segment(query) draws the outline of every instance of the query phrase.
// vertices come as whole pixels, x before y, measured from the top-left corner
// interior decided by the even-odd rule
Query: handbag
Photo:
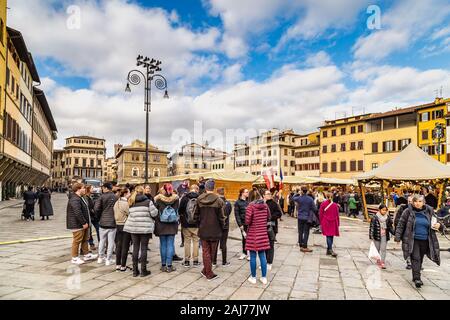
[[[275,239],[275,233],[273,227],[273,225],[271,221],[270,220],[267,224],[267,228],[269,239],[270,241],[274,241]]]

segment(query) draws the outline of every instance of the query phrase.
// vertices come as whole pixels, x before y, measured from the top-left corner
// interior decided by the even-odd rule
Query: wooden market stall
[[[413,186],[432,185],[439,189],[438,206],[442,203],[443,197],[443,193],[447,185],[450,178],[450,167],[445,165],[431,157],[414,144],[410,144],[395,158],[375,169],[354,177],[358,182],[362,194],[366,195],[366,186],[368,183],[379,182],[381,186],[381,190],[383,194],[390,194],[394,187],[409,185]],[[366,220],[369,220],[368,208],[365,196],[363,196],[364,213]]]

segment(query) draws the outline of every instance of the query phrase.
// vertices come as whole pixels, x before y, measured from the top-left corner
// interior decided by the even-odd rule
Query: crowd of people
[[[275,256],[275,246],[279,222],[284,216],[284,197],[276,190],[242,188],[233,206],[226,198],[224,188],[216,188],[215,181],[201,178],[197,184],[190,185],[188,180],[182,182],[175,191],[171,183],[165,183],[154,198],[150,185],[117,187],[110,183],[104,183],[100,197],[93,201],[92,186],[77,182],[72,184],[68,193],[67,216],[67,227],[73,234],[71,263],[79,265],[94,260],[107,266],[115,266],[117,273],[132,270],[133,276],[145,277],[151,274],[148,264],[149,241],[155,236],[159,238],[159,248],[161,271],[171,273],[175,271],[174,261],[182,262],[182,268],[202,267],[201,274],[209,281],[216,280],[219,248],[221,255],[221,266],[225,268],[231,264],[226,250],[230,226],[230,215],[234,212],[235,221],[242,234],[242,252],[238,259],[249,261],[250,276],[247,281],[255,285],[257,281],[257,262],[259,258],[260,283],[267,284],[267,274],[272,268]],[[392,238],[401,245],[407,269],[412,270],[412,280],[417,288],[422,287],[421,272],[425,255],[439,266],[440,260],[437,232],[442,232],[444,226],[436,220],[437,199],[432,191],[424,188],[421,193],[405,192],[400,194],[396,192],[390,195],[392,203],[398,207],[393,220],[385,203],[379,205],[378,212],[370,218],[369,237],[379,254],[376,264],[382,269],[386,269],[387,244]],[[337,254],[334,250],[334,238],[340,236],[340,215],[359,217],[362,201],[356,191],[344,192],[336,187],[327,191],[320,187],[312,190],[304,186],[293,190],[287,197],[287,214],[298,220],[298,242],[301,252],[307,254],[314,252],[308,244],[312,227],[326,238],[326,255],[337,259]],[[38,201],[42,221],[53,215],[51,193],[46,187],[35,192],[30,188],[24,194],[23,214],[28,221],[34,219],[34,206]],[[181,245],[184,249],[184,257],[177,257],[175,250],[175,238],[180,229],[182,238]],[[445,205],[438,212],[438,216],[448,215],[450,211],[450,196]],[[132,268],[126,264],[131,253]]]

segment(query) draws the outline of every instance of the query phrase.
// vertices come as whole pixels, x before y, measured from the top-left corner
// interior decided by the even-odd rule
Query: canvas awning
[[[333,178],[317,177],[295,176],[286,176],[283,180],[283,184],[298,184],[296,185],[305,184],[316,184],[323,183],[321,184],[340,185],[357,185],[356,181],[352,179],[343,179]],[[264,180],[263,176],[259,176],[258,180],[254,183],[265,184],[265,180]],[[274,178],[275,182],[280,182],[280,176],[275,176]]]
[[[414,144],[409,144],[397,157],[375,169],[354,177],[355,179],[360,181],[377,180],[406,180],[417,181],[422,180],[445,179],[450,178],[450,167],[445,165],[426,154],[424,151]]]
[[[184,175],[164,177],[156,177],[149,180],[150,183],[158,183],[179,181],[188,180],[197,180],[201,177],[204,177],[206,179],[211,179],[223,181],[238,182],[250,182],[252,183],[258,179],[258,177],[253,175],[241,172],[231,171],[225,171],[221,172],[207,172]]]

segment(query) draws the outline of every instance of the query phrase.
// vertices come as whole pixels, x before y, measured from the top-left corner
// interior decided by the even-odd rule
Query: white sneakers
[[[99,257],[97,256],[99,255],[90,253],[86,255],[83,258],[83,260],[87,262],[87,261],[91,261],[96,259]]]
[[[256,284],[257,280],[256,281],[256,277],[254,277],[250,276],[248,279],[249,282],[253,284]]]
[[[241,256],[237,259],[239,260],[243,260],[247,258],[247,255],[245,254],[241,254]]]
[[[105,266],[110,266],[114,264],[115,262],[113,260],[109,260],[107,259],[105,263]]]
[[[99,257],[97,261],[98,264],[103,264],[105,260],[103,258]]]
[[[267,264],[267,270],[270,270],[268,271],[272,270],[272,264]]]
[[[74,258],[72,258],[71,263],[73,264],[80,265],[85,263],[86,262],[82,259],[78,257]]]
[[[265,285],[266,285],[268,281],[267,282],[267,278],[263,277],[261,278],[260,279],[261,283]]]

